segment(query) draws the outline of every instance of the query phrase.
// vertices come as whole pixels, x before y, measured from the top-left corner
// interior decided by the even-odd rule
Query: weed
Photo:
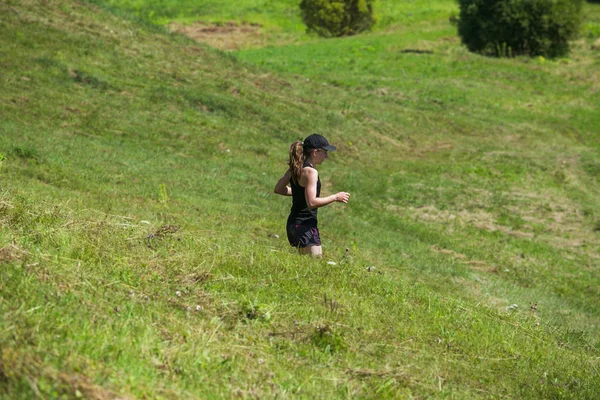
[[[332,298],[328,298],[326,293],[325,295],[324,293],[324,304],[327,309],[329,312],[334,314],[339,312],[341,307],[340,303],[336,301]]]
[[[262,322],[269,322],[272,317],[271,310],[267,306],[246,300],[241,303],[239,314],[243,319],[247,321],[251,321],[256,320]]]
[[[166,237],[175,233],[179,231],[181,227],[174,225],[162,225],[162,226],[152,233],[148,234],[145,239],[158,239]]]
[[[40,163],[41,159],[39,152],[36,148],[29,146],[14,146],[12,149],[11,154],[21,159],[31,161],[35,163]]]
[[[166,205],[168,203],[169,199],[169,198],[166,185],[164,184],[160,184],[159,189],[159,201],[164,204]]]
[[[323,353],[330,354],[337,353],[346,349],[346,345],[340,333],[335,331],[327,324],[316,325],[310,339],[312,345],[320,349]]]
[[[105,90],[112,89],[112,86],[108,83],[97,77],[83,71],[75,69],[70,71],[69,72],[70,76],[72,77],[74,81],[83,85],[92,87],[92,88],[105,91]]]

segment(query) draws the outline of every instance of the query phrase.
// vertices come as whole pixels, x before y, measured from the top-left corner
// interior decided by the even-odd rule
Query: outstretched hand
[[[349,193],[345,192],[340,192],[335,195],[335,201],[337,202],[348,203],[350,195]]]

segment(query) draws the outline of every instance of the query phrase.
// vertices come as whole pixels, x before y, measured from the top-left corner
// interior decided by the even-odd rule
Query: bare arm
[[[336,202],[340,202],[347,203],[349,199],[350,194],[345,192],[341,192],[325,197],[317,197],[317,189],[318,173],[316,169],[310,168],[304,168],[303,172],[307,179],[307,183],[305,187],[305,192],[306,202],[309,207],[314,209]]]
[[[291,188],[287,185],[289,184],[291,175],[291,172],[288,168],[288,171],[280,178],[275,186],[274,191],[276,193],[285,196],[290,196],[292,195]]]

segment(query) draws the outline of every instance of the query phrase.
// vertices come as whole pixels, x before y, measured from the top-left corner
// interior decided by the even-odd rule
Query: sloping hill
[[[447,25],[423,41],[417,28],[407,38],[393,30],[354,39],[247,50],[232,56],[87,3],[59,0],[51,2],[18,1],[0,3],[0,153],[6,156],[0,171],[0,392],[4,398],[63,397],[113,398],[314,397],[596,398],[599,390],[599,169],[597,55],[582,41],[569,61],[488,60],[465,53],[449,36]],[[341,150],[319,170],[327,192],[346,190],[353,194],[349,206],[331,206],[321,211],[326,259],[299,258],[282,239],[289,202],[270,193],[276,180],[284,171],[288,144],[315,131],[325,134]],[[337,55],[352,53],[358,66]],[[401,52],[418,47],[433,54]]]

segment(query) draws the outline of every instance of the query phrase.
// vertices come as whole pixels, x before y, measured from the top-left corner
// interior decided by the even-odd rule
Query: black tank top
[[[305,191],[305,187],[300,186],[298,183],[294,183],[293,179],[290,179],[290,184],[292,191],[292,205],[288,221],[298,224],[306,222],[317,222],[317,209],[313,209],[309,208],[306,202]],[[321,185],[320,178],[318,178],[317,185],[317,190],[316,197],[320,197]],[[311,163],[305,162],[303,168],[308,167],[315,168]]]

